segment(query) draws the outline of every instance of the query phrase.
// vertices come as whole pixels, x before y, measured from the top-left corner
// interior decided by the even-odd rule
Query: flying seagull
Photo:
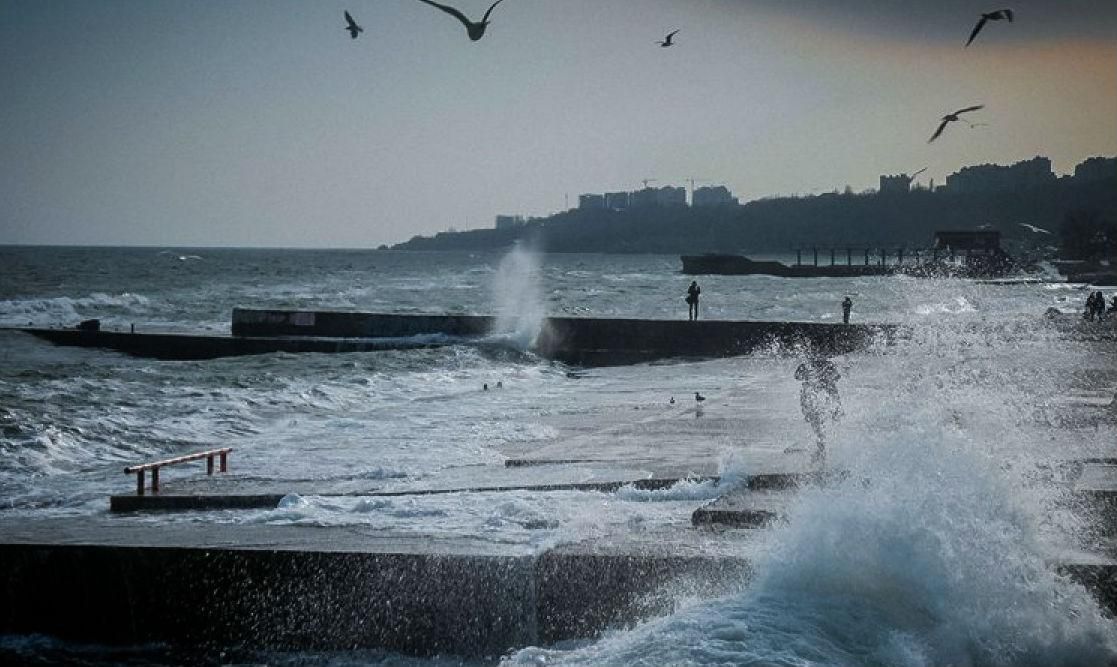
[[[1018,223],[1018,225],[1027,229],[1033,232],[1033,233],[1052,234],[1049,230],[1025,223]]]
[[[677,29],[668,34],[663,41],[656,42],[660,46],[664,48],[674,46],[675,44],[672,40],[674,35],[676,35],[680,30]]]
[[[347,24],[346,30],[350,33],[352,39],[356,39],[359,33],[363,32],[363,28],[357,24],[348,11],[345,11],[344,14]]]
[[[959,114],[979,110],[983,108],[983,105],[977,105],[958,110],[943,117],[942,121],[932,136],[928,141],[929,144],[941,135],[948,123],[959,120]]]
[[[1009,22],[1013,22],[1014,15],[1012,9],[1002,9],[988,13],[982,13],[981,17],[975,26],[965,46],[967,47],[973,42],[975,38],[989,20],[1003,20],[1007,19]]]
[[[469,38],[473,41],[477,41],[482,38],[489,23],[489,17],[495,7],[504,0],[497,0],[488,9],[480,22],[475,22],[471,21],[463,14],[458,10],[452,7],[435,2],[432,0],[420,0],[420,1],[437,8],[457,18],[466,28]]]

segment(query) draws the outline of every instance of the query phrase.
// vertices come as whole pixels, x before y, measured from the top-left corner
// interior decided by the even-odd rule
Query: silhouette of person
[[[1092,322],[1096,316],[1099,320],[1103,317],[1104,311],[1104,297],[1100,291],[1095,291],[1088,296],[1086,300],[1086,306],[1084,318]]]
[[[696,281],[692,281],[687,291],[686,301],[688,305],[688,317],[689,321],[695,321],[698,319],[699,297],[701,290]]]
[[[852,306],[853,304],[851,298],[847,295],[843,300],[841,304],[843,315],[843,323],[847,324],[849,323]]]
[[[824,428],[827,421],[837,421],[843,414],[837,383],[841,376],[832,362],[821,354],[813,354],[800,364],[795,371],[795,379],[801,381],[800,398],[801,409],[805,420],[815,433],[818,447],[812,457],[812,462],[821,462],[825,460],[826,449]]]

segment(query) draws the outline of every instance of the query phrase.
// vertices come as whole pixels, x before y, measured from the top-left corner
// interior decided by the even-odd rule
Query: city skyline
[[[455,227],[489,225],[497,214],[547,215],[588,192],[638,189],[640,182],[724,184],[742,200],[875,187],[880,176],[928,168],[921,178],[938,182],[964,165],[1009,164],[1045,154],[1064,175],[1088,157],[1117,155],[1117,9],[1084,2],[1017,2],[1015,23],[988,26],[967,50],[962,46],[979,12],[967,1],[912,8],[863,1],[835,9],[822,2],[799,3],[794,11],[777,2],[736,0],[650,1],[636,14],[623,2],[506,0],[482,40],[471,44],[458,26],[417,2],[300,4],[295,2],[99,3],[0,1],[0,56],[13,65],[0,74],[0,87],[11,92],[0,106],[0,142],[9,165],[0,180],[0,243],[373,247]],[[955,122],[932,146],[924,143],[943,113],[981,103],[981,128]],[[366,29],[355,41],[345,31],[344,10]],[[661,49],[654,41],[679,28],[673,48]],[[460,3],[465,13],[480,16],[488,2]]]

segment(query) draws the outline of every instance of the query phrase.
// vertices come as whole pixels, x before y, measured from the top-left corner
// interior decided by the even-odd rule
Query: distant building
[[[635,208],[681,206],[686,206],[686,188],[665,186],[658,188],[647,187],[630,193],[630,206]]]
[[[973,275],[1002,275],[1011,265],[1011,259],[1000,246],[1000,232],[996,230],[976,230],[954,231],[936,231],[934,237],[933,260],[937,262],[944,261],[954,264],[960,263]]]
[[[630,207],[630,196],[628,192],[613,192],[611,193],[605,193],[604,197],[605,207],[612,210],[624,210]]]
[[[652,207],[657,205],[657,190],[654,188],[647,187],[630,193],[630,205],[634,208],[643,208]]]
[[[693,192],[692,199],[692,206],[697,207],[726,206],[739,204],[738,199],[724,186],[717,186],[696,188]]]
[[[1052,183],[1057,179],[1051,169],[1051,163],[1049,158],[1038,156],[1031,160],[1019,162],[1009,166],[994,165],[990,164],[966,167],[947,177],[945,189],[951,193],[964,193],[1019,190]]]
[[[893,176],[889,175],[881,175],[879,179],[879,187],[878,192],[880,195],[903,194],[907,194],[911,188],[912,178],[905,173]]]
[[[677,187],[665,186],[656,190],[656,204],[660,206],[686,206],[686,190],[682,187]]]
[[[1117,179],[1117,157],[1113,158],[1092,157],[1075,166],[1074,175],[1074,179],[1085,181],[1096,181],[1110,179]]]
[[[583,194],[579,196],[579,209],[602,209],[606,208],[606,199],[604,195],[598,194]]]
[[[936,231],[934,235],[934,247],[940,249],[949,249],[955,252],[964,253],[974,253],[985,254],[1000,251],[1000,231],[994,230],[966,230],[964,231]]]
[[[525,223],[523,216],[497,215],[495,219],[495,228],[498,230],[503,230],[516,228],[524,225]]]

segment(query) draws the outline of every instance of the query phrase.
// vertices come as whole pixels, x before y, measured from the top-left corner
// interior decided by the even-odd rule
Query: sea
[[[100,350],[57,347],[19,332],[0,329],[0,519],[106,516],[108,495],[127,492],[133,483],[121,467],[221,445],[234,446],[233,465],[266,484],[418,481],[470,466],[502,465],[507,451],[555,438],[557,417],[592,427],[638,411],[668,410],[668,397],[733,397],[759,411],[789,415],[788,437],[809,443],[809,431],[798,421],[796,351],[774,347],[747,357],[578,369],[534,356],[529,345],[543,315],[686,319],[686,289],[693,278],[702,286],[701,319],[841,322],[841,299],[851,297],[853,322],[906,324],[910,337],[838,358],[846,417],[830,444],[831,460],[874,484],[841,483],[799,492],[785,522],[763,531],[752,578],[732,596],[681,602],[673,613],[589,641],[515,649],[497,660],[410,657],[384,652],[294,652],[244,656],[196,655],[163,646],[104,647],[39,636],[0,636],[0,663],[105,665],[115,664],[440,665],[1097,665],[1117,662],[1117,626],[1084,589],[1053,570],[1052,549],[1103,549],[1088,508],[1077,506],[1050,471],[1061,459],[1115,456],[1117,421],[1105,410],[1117,387],[1117,360],[1111,346],[1049,325],[1052,312],[1078,328],[1088,288],[1060,281],[1001,282],[892,276],[804,279],[757,276],[686,276],[677,255],[544,254],[531,250],[429,253],[359,250],[0,246],[0,327],[69,327],[90,317],[115,330],[229,333],[232,308],[340,309],[394,313],[497,314],[499,345],[464,342],[437,348],[340,354],[275,354],[203,361],[152,361]],[[518,492],[383,499],[289,496],[273,509],[142,516],[133,521],[372,527],[438,537],[487,540],[541,550],[594,535],[678,523],[720,492],[708,485],[688,483],[662,492]],[[726,438],[722,476],[738,474],[732,453],[756,434]],[[649,445],[671,435],[648,428]]]

